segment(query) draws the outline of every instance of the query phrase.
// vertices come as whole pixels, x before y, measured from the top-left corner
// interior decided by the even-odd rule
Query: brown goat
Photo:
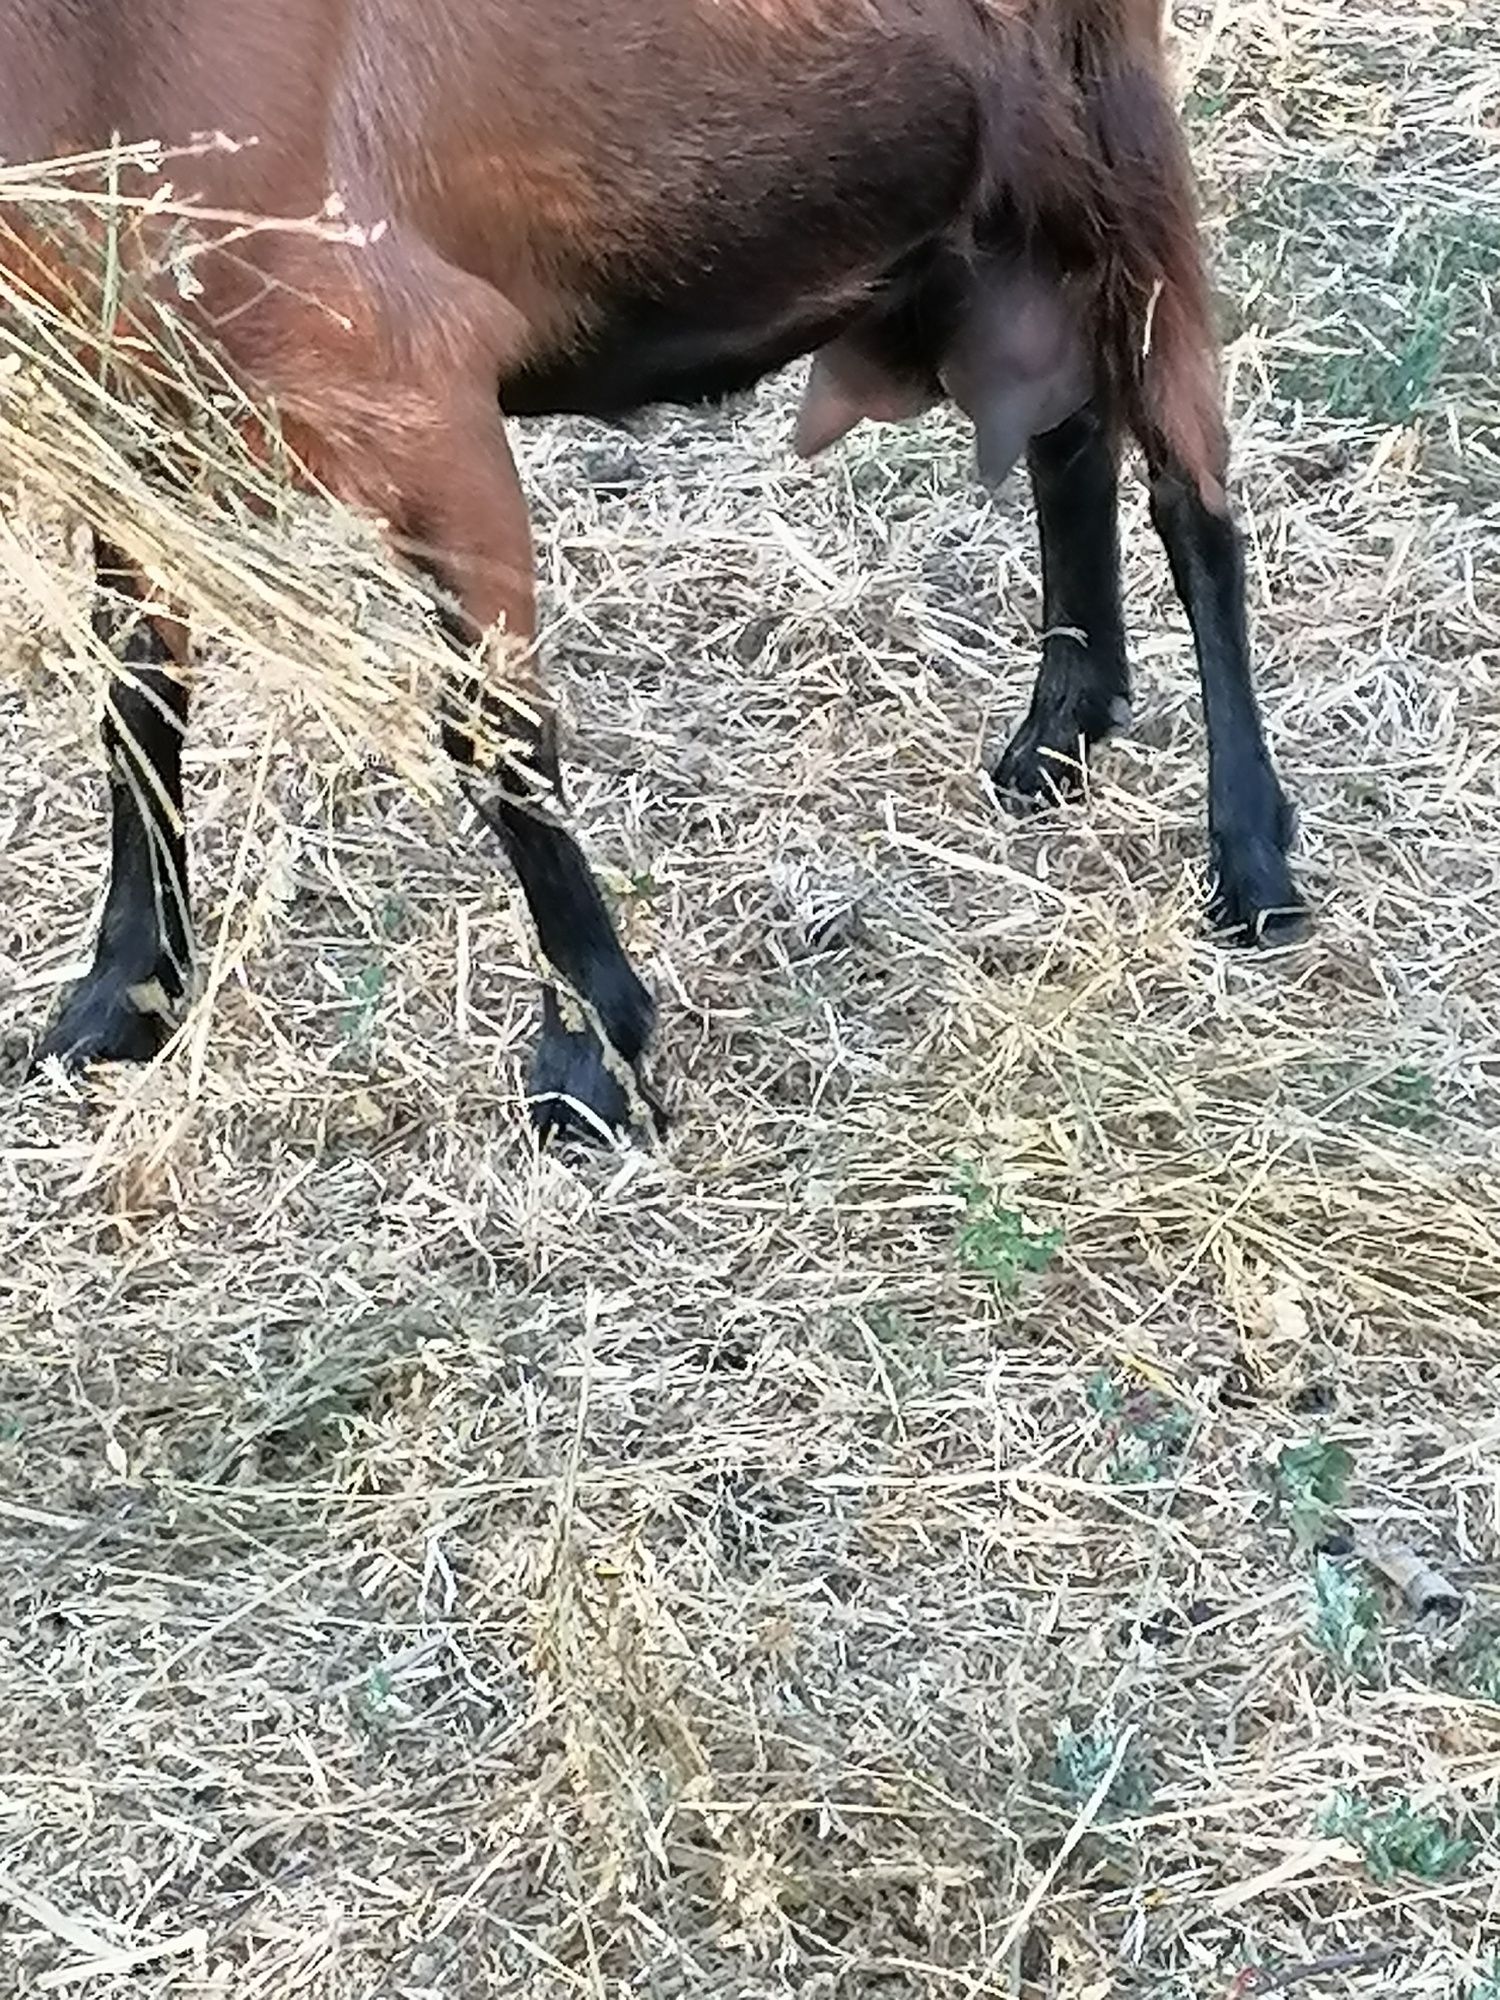
[[[1005,795],[1044,799],[1123,713],[1129,692],[1119,585],[1116,464],[1127,434],[1144,448],[1154,517],[1194,631],[1208,724],[1214,920],[1250,938],[1285,935],[1301,913],[1285,861],[1290,816],[1263,740],[1247,655],[1242,550],[1226,498],[1226,438],[1188,161],[1164,73],[1158,0],[234,0],[0,0],[0,159],[36,159],[143,138],[173,149],[214,130],[246,144],[169,168],[178,195],[267,218],[308,217],[336,192],[363,246],[273,227],[202,261],[200,311],[234,369],[277,403],[300,450],[337,491],[378,511],[462,612],[449,626],[465,646],[498,625],[528,643],[536,626],[529,526],[504,419],[559,411],[612,417],[653,402],[713,399],[813,353],[797,443],[817,451],[864,417],[899,419],[951,397],[974,421],[981,474],[995,484],[1026,454],[1039,516],[1045,590],[1043,660],[1030,711],[995,773]],[[131,626],[132,679],[110,697],[114,861],[95,962],[43,1044],[66,1061],[145,1057],[158,1048],[186,994],[191,949],[179,758],[187,701],[182,635],[150,617]],[[545,954],[581,1013],[547,989],[533,1089],[541,1123],[621,1125],[654,1015],[577,844],[510,779],[479,775],[472,739],[450,718],[443,733],[518,873]],[[555,735],[545,708],[529,752],[538,774],[557,781]],[[98,547],[100,573],[130,587],[129,553]]]

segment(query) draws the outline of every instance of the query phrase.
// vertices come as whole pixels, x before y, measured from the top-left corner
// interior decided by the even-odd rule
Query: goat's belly
[[[754,300],[695,288],[657,298],[620,297],[603,304],[583,341],[561,354],[535,361],[500,384],[501,407],[511,415],[578,414],[614,419],[656,404],[696,405],[715,402],[747,389],[790,362],[825,344],[861,316],[878,287],[873,285],[836,303],[810,297],[781,312],[757,316],[745,310]]]
[[[934,271],[951,258],[951,238],[961,226],[967,162],[958,143],[946,158],[946,177],[913,175],[906,163],[873,162],[858,203],[838,184],[820,186],[812,163],[795,163],[785,182],[755,204],[721,204],[711,226],[674,242],[664,228],[662,260],[655,270],[621,270],[590,288],[581,302],[581,330],[565,346],[527,355],[501,386],[502,406],[515,415],[577,413],[613,418],[656,403],[698,404],[735,394],[875,314],[897,313],[927,291]],[[888,180],[877,200],[872,184]]]

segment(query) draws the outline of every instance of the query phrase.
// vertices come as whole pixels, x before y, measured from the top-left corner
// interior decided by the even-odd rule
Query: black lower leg
[[[1151,516],[1167,552],[1175,586],[1190,620],[1200,672],[1208,742],[1211,890],[1210,917],[1216,928],[1255,942],[1282,942],[1302,929],[1306,915],[1285,859],[1294,823],[1266,744],[1252,679],[1247,630],[1243,544],[1231,514],[1207,504],[1194,480],[1168,458],[1151,458]]]
[[[562,803],[554,717],[540,703],[532,715],[457,681],[441,725],[445,747],[466,774],[466,788],[478,811],[495,832],[520,882],[542,952],[561,983],[542,989],[542,1030],[531,1069],[532,1117],[544,1133],[573,1131],[590,1137],[630,1127],[636,1102],[644,1104],[658,1130],[665,1129],[664,1115],[641,1085],[638,1067],[654,1027],[654,1003],[623,950],[596,880],[579,845],[556,817]],[[510,756],[480,758],[475,739],[514,746]],[[456,623],[445,620],[455,640],[464,637]]]
[[[1117,455],[1101,409],[1093,403],[1031,444],[1028,461],[1038,521],[1044,589],[1043,659],[1028,714],[994,771],[997,786],[1012,804],[1047,800],[1076,788],[1085,750],[1128,719],[1129,681],[1121,606]]]
[[[179,1017],[190,971],[191,945],[181,763],[189,695],[183,674],[156,629],[133,602],[137,589],[123,557],[96,538],[96,573],[101,592],[95,615],[95,632],[116,650],[122,664],[108,691],[102,733],[109,761],[112,830],[110,876],[92,968],[69,997],[38,1052],[75,1068],[93,1060],[147,1060],[163,1045]]]

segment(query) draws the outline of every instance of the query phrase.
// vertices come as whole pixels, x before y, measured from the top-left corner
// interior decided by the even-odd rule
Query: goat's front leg
[[[480,695],[473,681],[457,676],[442,733],[445,746],[464,774],[466,790],[479,813],[497,837],[520,883],[543,955],[560,981],[542,986],[540,1034],[530,1072],[532,1118],[544,1135],[552,1133],[599,1137],[630,1128],[642,1108],[661,1132],[666,1118],[640,1081],[639,1066],[654,1028],[654,1003],[625,953],[597,882],[577,841],[560,821],[563,800],[554,715],[540,693],[530,692],[523,707],[492,693]],[[486,756],[477,746],[486,739],[513,746],[506,756]]]
[[[519,880],[540,947],[557,978],[542,991],[542,1025],[529,1083],[533,1120],[543,1132],[599,1137],[637,1125],[640,1110],[661,1130],[666,1120],[641,1083],[640,1066],[654,1026],[655,1004],[627,957],[593,872],[577,840],[561,821],[562,797],[554,712],[524,658],[535,641],[534,585],[529,520],[502,422],[492,405],[455,429],[442,473],[415,502],[429,542],[420,558],[459,608],[444,612],[445,627],[457,646],[472,655],[482,636],[500,631],[516,668],[503,661],[496,674],[456,671],[443,718],[443,738],[477,810],[497,836]],[[513,754],[496,757],[486,746],[509,743]]]
[[[109,762],[112,832],[109,882],[91,970],[72,992],[41,1044],[37,1060],[56,1056],[70,1069],[105,1060],[146,1061],[158,1052],[177,1024],[186,998],[192,951],[182,779],[182,747],[188,709],[185,632],[165,615],[146,610],[144,587],[123,555],[96,538],[97,634],[118,649],[120,664],[107,693],[102,731]]]

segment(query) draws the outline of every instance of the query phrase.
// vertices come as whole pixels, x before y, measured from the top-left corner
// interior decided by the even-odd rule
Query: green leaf
[[[962,1167],[955,1185],[965,1202],[965,1214],[958,1233],[957,1246],[960,1260],[967,1268],[991,1280],[1005,1296],[1017,1293],[1022,1275],[1045,1271],[1064,1239],[1063,1230],[1032,1231],[1020,1213],[999,1203],[993,1190],[968,1166]]]
[[[1373,1878],[1385,1884],[1406,1873],[1433,1882],[1444,1880],[1462,1871],[1477,1851],[1477,1842],[1457,1835],[1437,1814],[1416,1810],[1404,1801],[1380,1810],[1350,1795],[1340,1791],[1318,1817],[1318,1832],[1348,1841],[1359,1849]]]
[[[1278,1460],[1278,1476],[1284,1491],[1293,1499],[1309,1497],[1328,1507],[1337,1508],[1344,1504],[1354,1465],[1353,1455],[1344,1446],[1317,1439],[1283,1448]]]
[[[1345,1673],[1361,1674],[1374,1664],[1379,1616],[1377,1606],[1358,1572],[1347,1570],[1335,1561],[1321,1555],[1316,1562],[1313,1578],[1315,1605],[1313,1640]]]
[[[1125,1408],[1126,1394],[1108,1369],[1099,1369],[1089,1380],[1085,1393],[1088,1406],[1094,1413],[1107,1418],[1116,1416]]]
[[[1301,1547],[1313,1547],[1328,1534],[1334,1513],[1344,1505],[1354,1466],[1353,1455],[1343,1446],[1316,1438],[1283,1448],[1277,1461],[1276,1479],[1295,1539]]]

